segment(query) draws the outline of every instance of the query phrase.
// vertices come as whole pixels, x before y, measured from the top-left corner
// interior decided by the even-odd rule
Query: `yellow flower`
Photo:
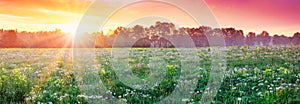
[[[287,69],[283,67],[280,67],[278,70],[285,74],[287,74]]]
[[[204,57],[204,53],[203,52],[199,52],[196,54],[200,57]]]
[[[14,75],[19,74],[20,74],[21,70],[18,68],[17,68],[12,71]]]
[[[166,68],[169,69],[174,69],[176,67],[173,65],[167,65]]]
[[[64,62],[62,61],[57,61],[57,64],[59,68],[62,68],[64,66]]]
[[[252,55],[248,53],[246,55],[247,58],[250,58]]]
[[[269,68],[265,70],[265,73],[271,73],[272,71],[273,70]]]

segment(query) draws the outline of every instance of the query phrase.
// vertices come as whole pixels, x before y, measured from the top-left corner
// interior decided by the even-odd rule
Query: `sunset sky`
[[[300,0],[205,0],[221,27],[233,27],[237,29],[242,29],[246,33],[252,31],[257,33],[261,33],[264,30],[268,31],[271,35],[278,34],[284,34],[290,36],[296,32],[300,32]],[[38,31],[43,30],[48,31],[53,30],[56,28],[60,28],[66,32],[74,33],[82,16],[86,15],[86,11],[95,0],[0,0],[0,28],[7,29],[17,29],[20,31]],[[144,2],[144,3],[133,4],[123,8],[119,9],[119,11],[111,16],[103,30],[103,31],[107,32],[109,28],[114,28],[118,26],[126,26],[143,19],[146,21],[153,21],[157,18],[163,18],[181,26],[187,26],[194,27],[197,25],[189,15],[193,16],[194,12],[188,15],[183,12],[180,9],[170,5],[159,3]],[[94,11],[98,13],[107,12],[104,10],[114,9],[122,0],[98,0],[99,8],[106,8],[102,11],[100,10]],[[192,0],[185,0],[186,4],[193,6],[198,5]],[[135,18],[133,17],[143,16],[150,13],[151,14],[150,18]],[[200,25],[208,25],[206,24],[201,22]],[[96,17],[97,18],[105,18],[100,16]],[[151,16],[156,18],[151,20]],[[203,20],[204,20],[209,17],[204,17]]]

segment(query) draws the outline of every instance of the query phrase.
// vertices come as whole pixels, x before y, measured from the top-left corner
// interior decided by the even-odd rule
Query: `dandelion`
[[[257,96],[263,96],[262,92],[259,92],[258,91]]]
[[[166,68],[170,70],[170,69],[174,69],[176,67],[173,65],[167,65]]]
[[[265,73],[271,73],[272,71],[273,70],[269,68],[265,70]]]
[[[235,87],[231,88],[234,90],[237,88]]]
[[[186,99],[182,99],[183,102],[185,102],[189,100],[190,99],[184,98]]]
[[[26,96],[25,101],[28,101],[32,99],[29,97],[27,97]]]

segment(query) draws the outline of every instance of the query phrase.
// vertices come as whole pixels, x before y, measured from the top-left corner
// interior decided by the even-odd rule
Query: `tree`
[[[243,31],[241,30],[236,30],[233,28],[224,28],[222,29],[225,39],[226,45],[229,46],[239,46],[244,45],[244,38]]]
[[[133,27],[133,29],[135,36],[140,37],[145,34],[145,29],[142,27],[144,26],[136,25]]]
[[[298,32],[293,35],[291,43],[295,45],[300,45],[300,33]]]
[[[271,40],[271,36],[268,35],[270,34],[266,31],[263,31],[262,33],[257,36],[257,40],[261,45],[265,45],[269,44]]]
[[[249,32],[246,37],[245,42],[246,45],[251,46],[255,45],[256,39],[256,34],[253,32]]]
[[[290,38],[283,35],[279,36],[280,35],[274,35],[273,38],[273,44],[278,45],[283,45],[290,44],[291,41]]]
[[[2,35],[0,47],[9,48],[13,47],[16,48],[18,47],[18,43],[17,32],[16,30],[8,30],[4,32],[3,33]]]

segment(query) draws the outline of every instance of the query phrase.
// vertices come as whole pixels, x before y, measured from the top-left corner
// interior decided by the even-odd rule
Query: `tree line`
[[[32,32],[28,32],[24,31],[18,32],[16,28],[16,30],[6,30],[0,29],[0,48],[68,48],[72,47],[72,43],[71,38],[69,38],[68,34],[61,32],[60,28],[53,31],[48,31]]]
[[[133,27],[119,27],[115,29],[106,34],[102,32],[86,33],[75,39],[70,38],[70,34],[63,33],[58,28],[54,31],[42,32],[17,32],[17,30],[0,30],[0,48],[60,48],[81,47],[85,47],[90,48],[94,47],[99,48],[122,47],[165,47],[163,48],[175,47],[171,40],[175,39],[179,40],[183,38],[189,37],[195,45],[196,47],[200,47],[215,46],[209,42],[215,38],[223,38],[226,46],[241,46],[246,45],[250,46],[273,45],[300,45],[300,33],[298,32],[294,33],[293,36],[277,35],[271,36],[267,31],[263,31],[257,34],[253,32],[251,32],[244,34],[243,30],[238,30],[234,28],[212,28],[208,26],[200,26],[197,28],[188,28],[182,27],[177,29],[173,23],[163,22],[158,21],[153,25],[149,27],[144,27],[140,25],[137,25]],[[76,43],[81,43],[73,46],[73,40]],[[180,40],[175,42],[181,42]]]

